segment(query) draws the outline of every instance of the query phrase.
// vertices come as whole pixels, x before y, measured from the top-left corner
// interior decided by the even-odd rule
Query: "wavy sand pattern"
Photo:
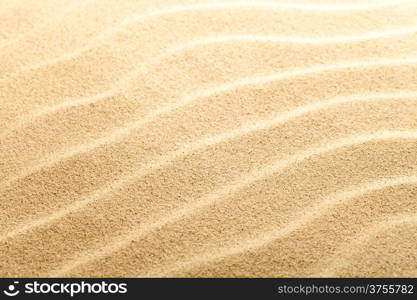
[[[185,276],[244,277],[261,276],[417,276],[417,1],[408,0],[298,0],[294,1],[218,0],[109,0],[41,1],[18,1],[2,0],[0,4],[0,276]]]

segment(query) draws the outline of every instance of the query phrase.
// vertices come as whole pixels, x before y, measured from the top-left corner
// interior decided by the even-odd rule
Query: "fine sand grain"
[[[97,276],[266,277],[305,276],[368,277],[417,276],[417,0],[269,0],[122,0],[23,1],[0,0],[0,277]]]

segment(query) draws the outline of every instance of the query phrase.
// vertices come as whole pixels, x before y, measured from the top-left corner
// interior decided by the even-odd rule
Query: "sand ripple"
[[[3,1],[0,6],[0,181],[0,276],[212,276],[216,277],[251,276],[416,276],[417,180],[417,30],[415,1],[339,1],[339,5],[327,0],[303,1],[222,1],[160,0],[159,1],[45,1],[41,7],[37,1]]]

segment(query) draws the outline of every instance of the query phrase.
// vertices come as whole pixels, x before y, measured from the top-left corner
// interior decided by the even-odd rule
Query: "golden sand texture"
[[[0,276],[129,276],[238,277],[325,276],[417,276],[417,1],[408,0],[296,0],[256,1],[124,0],[22,1],[0,0]]]

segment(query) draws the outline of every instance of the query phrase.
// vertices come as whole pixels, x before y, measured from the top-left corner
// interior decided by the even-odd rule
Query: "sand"
[[[69,277],[207,277],[357,277],[417,277],[417,1],[354,0],[198,1],[182,0],[2,1],[0,10],[0,276]]]

